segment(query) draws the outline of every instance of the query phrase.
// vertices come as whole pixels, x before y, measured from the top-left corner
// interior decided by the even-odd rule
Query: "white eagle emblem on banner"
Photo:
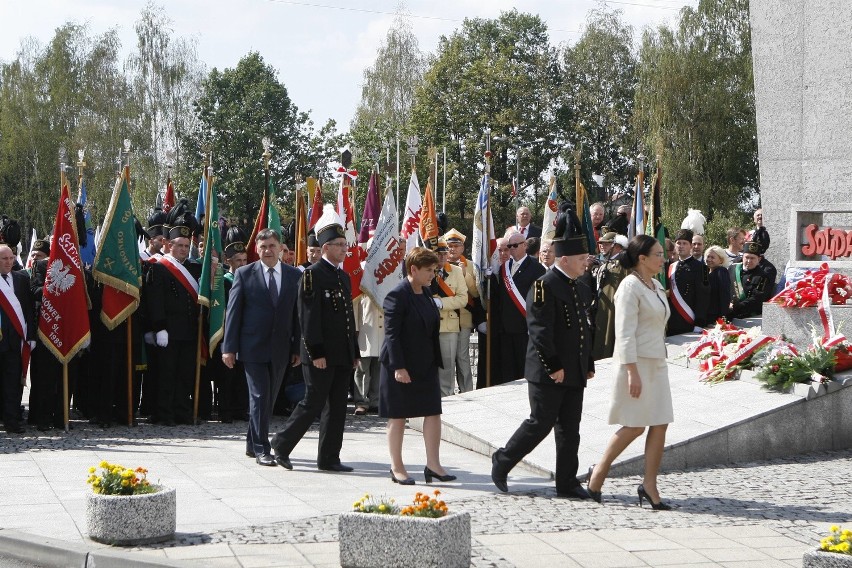
[[[71,268],[64,265],[60,258],[50,262],[48,269],[48,277],[45,283],[47,291],[52,294],[57,295],[66,291],[72,287],[76,280],[76,276],[70,273]]]

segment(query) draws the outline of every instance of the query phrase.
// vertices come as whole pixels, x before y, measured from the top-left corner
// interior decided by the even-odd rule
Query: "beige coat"
[[[445,268],[448,272],[445,282],[448,287],[453,291],[454,296],[442,297],[443,308],[440,311],[441,320],[440,325],[440,332],[460,332],[459,313],[456,311],[463,311],[467,303],[468,296],[467,287],[461,268],[447,263]]]
[[[458,268],[462,268],[469,298],[479,298],[479,293],[475,281],[473,262],[463,257]],[[463,308],[460,312],[460,327],[463,329],[472,329],[473,327],[471,311]]]
[[[358,325],[358,344],[361,357],[378,357],[385,335],[384,310],[379,306],[366,294],[362,293],[353,303],[356,324]]]

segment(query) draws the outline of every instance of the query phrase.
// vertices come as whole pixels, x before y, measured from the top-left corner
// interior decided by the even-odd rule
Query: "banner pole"
[[[66,360],[63,364],[63,412],[64,416],[65,432],[68,433],[70,429],[69,404],[68,368],[68,364]]]
[[[127,319],[126,333],[127,337],[127,348],[126,352],[127,358],[127,406],[128,426],[134,426],[133,414],[133,375],[132,340],[132,313]]]

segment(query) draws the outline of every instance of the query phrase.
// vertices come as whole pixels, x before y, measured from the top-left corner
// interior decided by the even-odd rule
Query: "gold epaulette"
[[[540,307],[544,305],[545,301],[544,292],[544,282],[541,280],[536,280],[534,283],[534,304],[536,307]]]

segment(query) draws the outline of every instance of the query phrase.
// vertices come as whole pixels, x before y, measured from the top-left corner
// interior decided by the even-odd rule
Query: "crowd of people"
[[[92,343],[70,366],[73,410],[103,427],[143,417],[163,426],[194,423],[195,419],[247,420],[246,453],[260,465],[293,468],[289,456],[311,425],[319,419],[318,469],[340,472],[353,470],[340,460],[348,400],[358,416],[374,411],[387,419],[390,477],[395,483],[414,484],[401,456],[405,419],[423,416],[426,481],[455,479],[440,463],[441,398],[526,378],[530,391],[531,416],[493,457],[492,480],[506,492],[508,472],[555,427],[557,446],[556,485],[560,496],[598,499],[611,462],[649,426],[645,476],[637,494],[657,508],[665,508],[655,484],[667,426],[673,419],[665,362],[665,336],[696,331],[722,318],[757,316],[775,289],[776,270],[763,255],[770,241],[758,209],[753,229],[730,228],[726,243],[705,243],[702,224],[687,223],[664,243],[643,234],[628,240],[629,215],[621,208],[606,222],[603,203],[590,206],[595,251],[570,206],[560,210],[555,234],[544,238],[526,206],[517,209],[516,221],[497,241],[500,268],[489,274],[490,308],[481,301],[472,263],[465,255],[467,236],[456,228],[447,229],[432,248],[417,247],[405,255],[405,276],[381,305],[365,293],[353,300],[349,276],[340,268],[349,250],[344,229],[334,210],[327,208],[308,236],[308,262],[294,267],[292,248],[277,230],[260,230],[252,243],[238,226],[229,228],[223,238],[226,303],[224,339],[206,359],[196,391],[200,264],[190,258],[200,225],[183,202],[166,214],[158,210],[146,220],[141,305],[129,320],[110,331],[99,320],[102,285],[87,276]],[[17,267],[10,242],[0,245],[0,361],[3,420],[7,433],[25,433],[22,405],[26,355],[31,351],[28,423],[40,430],[64,427],[61,367],[35,334],[51,245],[44,240],[33,243],[30,268]],[[613,356],[618,365],[610,422],[621,425],[583,488],[576,480],[583,387],[594,377],[595,361]],[[270,416],[276,413],[288,415],[284,428],[270,437]],[[134,353],[132,392],[125,381],[128,351]],[[476,332],[479,356],[474,377],[470,345]],[[250,247],[259,260],[247,263]],[[129,351],[127,325],[134,331]]]

